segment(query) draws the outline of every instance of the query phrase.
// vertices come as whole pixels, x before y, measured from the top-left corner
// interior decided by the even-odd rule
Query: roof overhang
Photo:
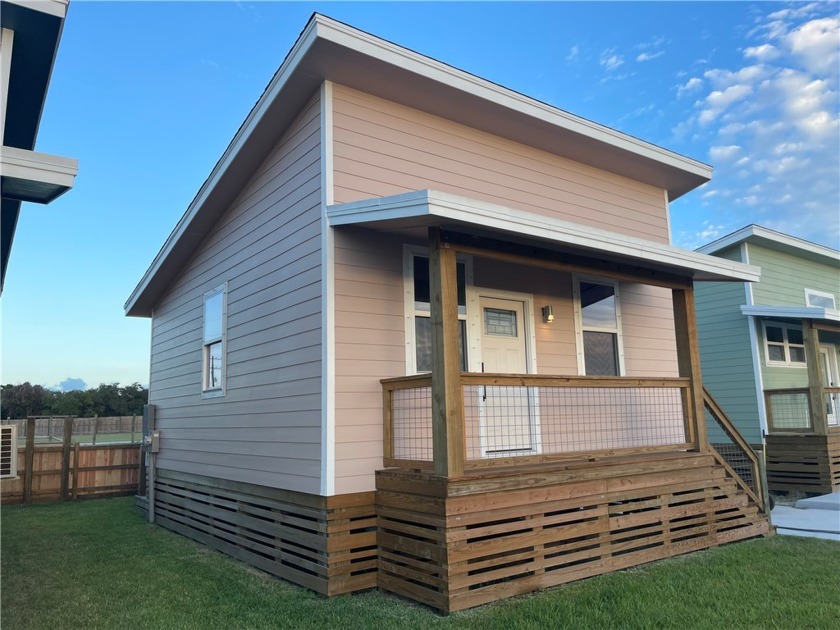
[[[819,307],[800,307],[778,306],[752,305],[742,305],[740,309],[743,315],[775,319],[808,319],[817,321],[836,322],[840,322],[840,311],[834,309]]]
[[[3,147],[0,157],[0,188],[3,198],[45,204],[50,202],[71,188],[78,170],[78,161],[73,159],[7,147]]]
[[[424,190],[394,196],[336,205],[327,208],[327,220],[332,227],[353,225],[416,237],[425,237],[427,228],[434,227],[509,240],[561,250],[594,258],[626,264],[632,267],[664,272],[696,281],[758,281],[761,274],[758,267],[685,250],[666,244],[631,237],[477,200],[435,191]]]
[[[125,304],[126,315],[147,316],[175,273],[182,267],[275,144],[280,134],[325,80],[362,91],[660,188],[673,200],[710,180],[712,167],[561,110],[319,14],[314,14],[273,78]]]
[[[832,264],[840,267],[840,251],[757,225],[752,224],[725,236],[697,249],[698,253],[713,254],[745,242],[752,243],[795,256],[826,264]]]

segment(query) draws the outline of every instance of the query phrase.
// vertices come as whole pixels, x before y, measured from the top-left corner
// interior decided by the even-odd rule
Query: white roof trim
[[[740,308],[742,314],[749,316],[796,319],[802,319],[825,320],[829,321],[840,322],[840,310],[820,307],[798,307],[776,306],[750,305],[742,305]]]
[[[66,16],[69,0],[3,0],[9,3],[64,19]]]
[[[0,152],[0,175],[29,181],[46,183],[64,187],[71,188],[78,170],[78,163],[76,159],[31,151],[13,147],[3,146]]]
[[[812,254],[825,257],[840,262],[840,251],[785,234],[757,225],[750,225],[714,241],[695,250],[705,254],[712,254],[753,238],[759,238],[791,248]]]
[[[327,217],[331,226],[377,223],[410,219],[426,219],[427,224],[443,221],[455,221],[597,252],[606,253],[638,260],[642,265],[656,263],[674,268],[683,273],[688,272],[697,280],[740,281],[759,281],[760,269],[754,266],[685,250],[666,244],[658,243],[543,216],[487,202],[436,191],[423,190],[393,196],[330,206],[327,210]]]

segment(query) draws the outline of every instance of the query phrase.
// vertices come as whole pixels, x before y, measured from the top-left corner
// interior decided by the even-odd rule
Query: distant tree
[[[137,383],[122,387],[118,383],[106,384],[85,390],[61,391],[48,390],[39,385],[32,386],[29,382],[15,385],[9,384],[2,386],[2,396],[0,396],[0,412],[3,418],[23,418],[30,415],[62,415],[79,417],[135,415],[141,415],[148,398],[148,390]]]
[[[0,412],[3,418],[22,418],[32,415],[41,415],[48,397],[46,389],[40,385],[32,385],[29,381],[22,384],[2,386],[2,398],[0,398]]]

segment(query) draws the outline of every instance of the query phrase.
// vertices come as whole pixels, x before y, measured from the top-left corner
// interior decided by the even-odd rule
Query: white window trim
[[[579,375],[586,376],[583,331],[616,333],[619,370],[619,376],[626,376],[623,341],[620,291],[618,282],[612,279],[578,274],[573,274],[573,293],[576,347],[578,370]],[[583,329],[580,294],[580,285],[581,281],[610,286],[614,289],[616,312],[616,328],[587,327]]]
[[[812,289],[804,288],[805,296],[805,303],[808,308],[813,306],[810,302],[810,297],[812,296],[825,298],[831,300],[831,309],[836,309],[836,299],[834,294],[827,292]],[[819,308],[825,308],[820,306]]]
[[[414,319],[418,312],[415,305],[414,286],[414,256],[429,258],[429,248],[423,246],[408,244],[403,244],[404,312],[405,350],[406,375],[414,375],[419,373],[416,366],[416,332]],[[474,347],[469,316],[473,299],[473,261],[471,256],[465,255],[457,255],[457,262],[465,264],[466,313],[459,313],[459,320],[467,321],[467,368],[472,371],[474,363],[473,353]]]
[[[771,367],[806,368],[806,362],[794,362],[790,360],[790,345],[788,338],[787,330],[792,329],[802,331],[801,325],[770,321],[762,321],[762,331],[765,360],[766,365]],[[784,331],[784,340],[781,345],[784,347],[785,361],[781,361],[771,360],[769,353],[769,344],[780,345],[779,342],[768,342],[768,338],[766,330],[767,326],[782,328]],[[792,344],[796,347],[803,347],[804,351],[804,344]]]
[[[226,396],[227,356],[226,357],[227,346],[227,281],[204,294],[202,302],[202,345],[201,376],[202,398],[214,398]],[[204,330],[205,308],[208,299],[218,294],[222,294],[221,337],[208,340],[204,338]],[[214,388],[207,388],[207,363],[209,346],[220,341],[222,345],[222,355],[221,386]]]

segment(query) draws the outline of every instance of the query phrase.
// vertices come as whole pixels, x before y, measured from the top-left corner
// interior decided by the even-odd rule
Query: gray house
[[[746,439],[758,448],[766,437],[767,475],[770,489],[781,491],[829,492],[840,487],[840,384],[838,369],[840,346],[840,252],[753,224],[702,247],[698,251],[725,259],[755,264],[763,270],[760,282],[745,284],[706,283],[698,286],[696,305],[704,383],[720,403]]]

